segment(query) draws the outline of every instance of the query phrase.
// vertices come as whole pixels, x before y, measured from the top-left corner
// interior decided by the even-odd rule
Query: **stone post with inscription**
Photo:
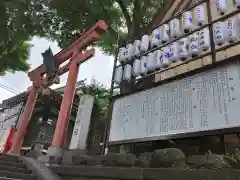
[[[86,143],[89,130],[90,123],[91,119],[92,110],[94,102],[94,97],[90,95],[83,95],[80,99],[78,110],[77,114],[73,131],[72,138],[70,144],[69,149],[78,149],[85,150],[86,148]]]
[[[75,157],[84,156],[86,153],[86,149],[87,145],[86,143],[89,132],[89,130],[91,119],[92,110],[94,102],[94,97],[90,95],[85,95],[82,93],[77,92],[80,98],[77,115],[76,118],[69,148],[69,150],[65,151],[63,156],[62,163],[62,164],[67,165],[73,165],[73,159],[75,159]]]

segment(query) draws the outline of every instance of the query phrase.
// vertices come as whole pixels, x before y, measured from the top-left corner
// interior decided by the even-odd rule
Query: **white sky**
[[[109,88],[111,79],[112,74],[113,62],[113,57],[104,55],[100,50],[96,49],[96,52],[94,57],[83,64],[80,67],[78,78],[80,80],[87,78],[87,83],[90,83],[93,76],[97,81],[98,81]],[[29,58],[29,62],[31,65],[31,70],[42,64],[42,58],[41,53],[43,52],[50,46],[55,54],[61,50],[57,45],[57,43],[49,41],[45,39],[33,38],[31,42],[34,46],[31,49]],[[32,85],[28,78],[27,73],[19,72],[14,73],[8,73],[4,76],[0,77],[0,84],[7,86],[19,92],[24,92],[27,88]],[[10,92],[9,92],[4,89],[0,88],[0,102],[5,99],[6,99],[16,95]],[[62,83],[57,86],[62,86],[66,84],[67,73],[60,77]]]

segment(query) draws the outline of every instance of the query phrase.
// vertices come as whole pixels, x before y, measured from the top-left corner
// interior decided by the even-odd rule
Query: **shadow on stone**
[[[140,154],[136,162],[136,166],[144,168],[148,168],[150,167],[152,158],[153,152],[146,152],[141,154]]]
[[[80,156],[72,156],[72,161],[74,165],[87,165],[87,161],[88,157],[87,155],[84,155]]]
[[[126,167],[132,167],[136,165],[136,163],[137,159],[135,155],[131,154],[119,154],[117,160],[117,166]]]
[[[74,165],[75,163],[74,164],[74,159],[79,159],[76,157],[80,157],[83,156],[87,154],[87,151],[81,150],[65,150],[63,154],[62,165]]]
[[[87,165],[90,166],[103,166],[103,164],[104,156],[88,156],[87,161]]]
[[[117,163],[118,155],[113,153],[109,153],[104,157],[103,162],[103,164],[104,166],[108,166],[112,167],[117,166]]]
[[[51,156],[47,156],[49,157],[49,161],[48,162],[52,164],[55,164],[60,165],[62,161],[63,158],[60,156],[55,156],[49,155]]]

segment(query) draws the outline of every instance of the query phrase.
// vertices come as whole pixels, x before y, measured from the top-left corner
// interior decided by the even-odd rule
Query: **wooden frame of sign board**
[[[127,144],[143,142],[152,141],[164,140],[177,139],[185,138],[198,137],[204,136],[221,135],[231,134],[238,133],[240,132],[240,127],[235,127],[233,128],[227,128],[214,130],[210,130],[195,132],[176,134],[172,134],[160,136],[156,136],[143,138],[137,138],[125,140],[118,141],[108,142],[108,145],[114,145]],[[205,71],[217,68],[217,67],[221,67],[225,65],[235,63],[240,64],[240,55],[236,55],[238,56],[231,57],[223,61],[219,61],[214,64],[209,64],[185,73],[176,75],[169,78],[168,79],[166,78],[162,80],[157,82],[149,89],[140,89],[136,90],[134,93],[126,94],[122,95],[124,96],[113,96],[111,100],[112,108],[115,101],[121,98],[133,95],[148,90],[174,82],[178,80],[184,79],[187,77],[191,76],[196,75],[204,71]]]
[[[210,136],[221,135],[225,135],[232,134],[236,133],[236,134],[240,132],[240,127],[234,127],[236,128],[231,128],[215,130],[202,131],[198,132],[186,133],[178,134],[174,135],[158,136],[151,137],[130,139],[128,140],[116,141],[112,142],[110,140],[108,144],[109,146],[114,145],[119,145],[126,144],[139,143],[153,141],[157,141],[170,140],[186,138],[197,137]]]
[[[154,85],[150,88],[158,86],[167,82],[168,83],[172,81],[196,74],[196,73],[205,71],[205,70],[210,68],[214,68],[222,64],[229,63],[230,60],[236,60],[240,58],[238,50],[240,47],[240,41],[229,44],[227,43],[221,46],[215,46],[213,38],[213,24],[219,21],[223,21],[230,17],[231,17],[240,13],[240,10],[230,6],[227,13],[223,15],[218,14],[214,8],[215,4],[215,0],[203,0],[194,5],[185,11],[191,10],[196,6],[204,3],[208,18],[208,22],[200,27],[201,28],[197,27],[191,31],[191,33],[182,36],[162,46],[165,46],[173,42],[191,34],[204,28],[207,27],[209,28],[210,36],[211,47],[208,51],[203,54],[201,54],[197,57],[191,59],[184,62],[180,62],[174,63],[167,69],[147,75],[148,76],[154,76]],[[122,86],[114,86],[113,78],[115,74],[115,70],[117,66],[117,52],[116,52],[112,79],[110,96],[111,102],[111,106],[109,109],[109,119],[105,130],[104,147],[105,148],[112,144],[118,144],[138,142],[140,141],[139,139],[126,140],[112,143],[107,141],[108,139],[110,128],[112,109],[113,103],[114,105],[114,100],[134,93],[140,92],[147,89],[137,89],[133,92],[128,94],[121,94],[113,97],[113,90]],[[219,131],[211,131],[192,133],[180,134],[175,136],[171,135],[160,138],[167,139],[176,138],[176,137],[180,138],[192,136],[196,136],[205,135],[230,133],[239,132],[240,130],[238,127],[233,129],[226,129]],[[159,139],[159,137],[144,138],[140,140],[143,141],[151,141]],[[180,13],[170,19],[161,23],[159,26],[170,21],[170,20],[180,16],[183,12]],[[159,47],[150,50],[143,54],[147,54],[159,48]]]

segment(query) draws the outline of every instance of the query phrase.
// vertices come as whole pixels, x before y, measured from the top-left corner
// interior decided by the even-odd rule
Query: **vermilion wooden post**
[[[37,95],[37,91],[35,87],[33,85],[30,89],[28,99],[22,115],[21,115],[19,123],[20,123],[17,129],[17,130],[14,135],[11,148],[10,151],[10,153],[19,154],[22,146],[23,140],[24,142],[24,137],[26,133],[27,127],[31,119],[34,108],[36,103]]]
[[[71,111],[72,104],[75,93],[75,91],[77,79],[78,74],[79,66],[76,61],[74,58],[70,65],[69,73],[68,75],[67,84],[64,90],[64,95],[62,101],[58,118],[52,143],[52,146],[62,148],[64,145],[65,137],[67,132],[69,120],[70,115]]]

